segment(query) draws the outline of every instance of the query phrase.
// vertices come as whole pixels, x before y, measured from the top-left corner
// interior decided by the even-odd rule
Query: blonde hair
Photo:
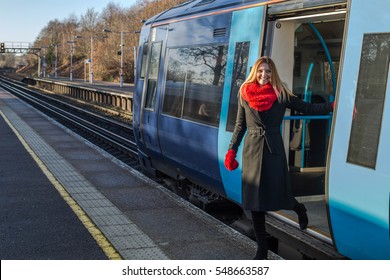
[[[281,80],[277,71],[275,64],[272,59],[266,56],[265,56],[258,58],[252,68],[247,78],[241,86],[239,91],[241,95],[241,92],[242,88],[245,84],[257,82],[257,71],[261,63],[267,63],[271,71],[271,74],[270,83],[273,87],[277,96],[279,102],[284,102],[288,100],[289,100],[290,96],[294,96],[294,95]]]

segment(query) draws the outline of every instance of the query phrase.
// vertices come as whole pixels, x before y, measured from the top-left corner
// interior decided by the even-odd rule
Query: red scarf
[[[270,83],[268,83],[262,86],[255,82],[253,83],[245,84],[242,88],[241,92],[244,100],[248,102],[250,107],[258,111],[265,111],[269,110],[277,98],[276,94],[274,89]]]

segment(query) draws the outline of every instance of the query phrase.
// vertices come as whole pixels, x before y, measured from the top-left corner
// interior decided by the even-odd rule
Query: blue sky
[[[128,8],[132,6],[136,3],[136,0],[0,0],[0,42],[33,42],[36,38],[41,30],[46,26],[49,21],[56,19],[61,21],[67,18],[72,14],[76,15],[78,17],[85,14],[88,8],[94,8],[95,12],[100,12],[111,2],[119,5],[124,8]]]

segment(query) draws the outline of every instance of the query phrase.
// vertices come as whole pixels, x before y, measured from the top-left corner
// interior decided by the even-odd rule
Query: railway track
[[[139,169],[137,154],[137,147],[134,140],[133,131],[131,124],[126,124],[83,108],[73,105],[58,99],[31,89],[27,88],[22,84],[10,81],[6,79],[0,78],[0,86],[50,117],[79,134],[91,142],[97,145],[127,164],[134,168]]]

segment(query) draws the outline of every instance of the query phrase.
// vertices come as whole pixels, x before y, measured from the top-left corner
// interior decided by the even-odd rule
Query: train
[[[368,1],[352,0],[268,0],[193,0],[169,9],[145,21],[140,34],[133,99],[133,126],[141,165],[145,172],[176,178],[180,189],[208,204],[221,197],[239,206],[241,202],[241,146],[237,155],[240,167],[231,173],[223,166],[235,123],[239,89],[257,58],[264,55],[271,57],[278,68],[280,77],[299,98],[312,103],[335,102],[334,112],[324,116],[303,116],[287,109],[281,129],[286,152],[294,195],[307,205],[310,221],[309,227],[328,236],[337,252],[349,259],[390,259],[390,159],[390,149],[387,145],[390,139],[390,100],[385,98],[389,90],[390,42],[390,17],[387,11],[389,1],[381,0]]]

